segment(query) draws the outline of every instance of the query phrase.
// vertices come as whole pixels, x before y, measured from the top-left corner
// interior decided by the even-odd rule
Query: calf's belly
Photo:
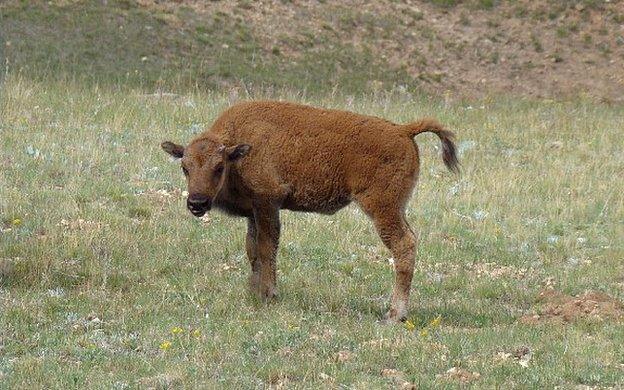
[[[350,193],[346,191],[333,191],[329,192],[323,191],[309,191],[294,191],[286,198],[282,205],[282,208],[294,211],[313,212],[324,214],[333,214],[348,205],[351,201]]]

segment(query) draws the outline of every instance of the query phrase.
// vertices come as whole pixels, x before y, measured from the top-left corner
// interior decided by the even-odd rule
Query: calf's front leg
[[[246,249],[247,255],[251,268],[251,273],[249,279],[249,288],[252,293],[257,294],[259,290],[260,282],[260,262],[257,255],[257,233],[256,222],[253,216],[248,218],[246,241]]]
[[[256,224],[256,261],[258,269],[257,284],[255,287],[255,291],[259,298],[265,301],[270,300],[276,296],[276,258],[279,240],[280,231],[279,210],[275,208],[262,208],[254,209],[254,217]],[[252,263],[252,280],[254,277],[254,265]]]

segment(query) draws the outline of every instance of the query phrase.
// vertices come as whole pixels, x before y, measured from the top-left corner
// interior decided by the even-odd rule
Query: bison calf
[[[428,119],[404,125],[398,125],[379,118],[343,111],[323,109],[283,102],[260,101],[241,103],[229,108],[218,118],[210,129],[200,134],[185,147],[166,141],[161,147],[172,156],[179,158],[188,184],[187,207],[194,216],[202,216],[213,207],[230,214],[248,218],[246,249],[251,266],[250,286],[263,299],[271,299],[276,293],[276,255],[280,231],[279,210],[283,209],[331,214],[355,201],[372,220],[382,241],[390,250],[395,260],[395,282],[390,309],[386,315],[388,321],[402,321],[407,313],[409,291],[414,269],[416,238],[405,219],[405,206],[416,182],[419,170],[419,154],[412,137],[423,132],[433,132],[441,139],[443,160],[449,169],[457,172],[458,164],[451,133],[434,120]]]

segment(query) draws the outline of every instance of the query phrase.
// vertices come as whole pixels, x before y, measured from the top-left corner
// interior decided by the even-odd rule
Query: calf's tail
[[[454,142],[454,133],[445,129],[436,119],[426,118],[415,122],[401,126],[411,138],[421,133],[428,132],[435,133],[440,139],[442,143],[442,157],[445,164],[449,170],[455,173],[459,173],[459,163],[457,157],[456,148]]]

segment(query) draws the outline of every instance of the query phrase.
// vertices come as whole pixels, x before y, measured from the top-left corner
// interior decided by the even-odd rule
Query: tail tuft
[[[436,119],[427,118],[402,126],[407,132],[410,137],[413,137],[424,132],[433,132],[439,137],[442,143],[442,157],[445,164],[450,171],[457,174],[460,172],[456,149],[454,142],[454,133],[445,129]]]
[[[460,174],[459,163],[457,156],[456,147],[453,141],[454,137],[453,133],[449,131],[444,131],[444,133],[437,135],[441,138],[442,144],[442,155],[444,163],[450,171],[456,174]]]

